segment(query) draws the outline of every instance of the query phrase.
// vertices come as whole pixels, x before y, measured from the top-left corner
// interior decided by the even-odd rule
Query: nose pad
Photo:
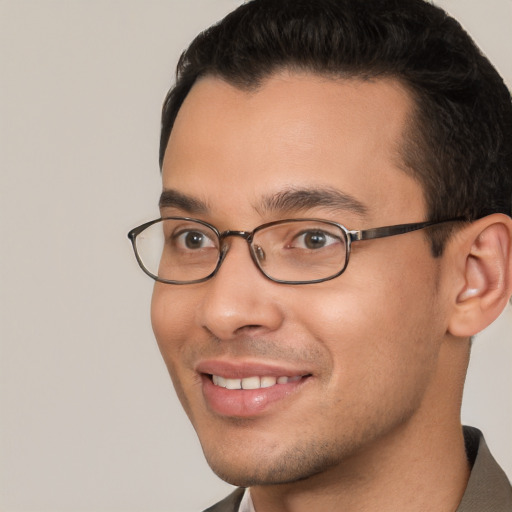
[[[266,256],[266,255],[262,247],[258,245],[253,245],[252,247],[252,251],[257,260],[261,264],[265,262]]]
[[[260,245],[254,244],[249,243],[245,237],[241,237],[246,240],[251,257],[256,267],[261,271],[266,259],[266,255],[264,250]],[[219,260],[215,272],[217,274],[225,259],[230,249],[231,245],[225,240],[223,240],[222,245],[220,249]]]
[[[224,241],[220,249],[219,260],[217,267],[218,268],[220,267],[224,260],[229,250],[229,244],[228,244]]]
[[[245,232],[238,232],[233,231],[229,232],[225,232],[222,240],[220,249],[219,254],[219,260],[216,269],[215,274],[218,272],[226,257],[231,247],[231,243],[228,243],[228,236],[233,237],[239,236],[239,237],[244,239],[247,243],[249,252],[253,261],[257,266],[265,261],[266,257],[265,252],[261,246],[253,244],[251,244],[248,237],[249,233]],[[232,238],[230,240],[232,243]]]

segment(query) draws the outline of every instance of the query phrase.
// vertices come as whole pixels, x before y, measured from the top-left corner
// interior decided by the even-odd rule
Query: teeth
[[[212,379],[214,384],[222,387],[226,387],[226,379],[222,377],[216,375],[212,375]]]
[[[222,376],[212,375],[212,382],[217,386],[232,390],[244,389],[245,390],[251,390],[270,387],[279,384],[284,384],[292,382],[298,382],[303,376],[296,376],[292,377],[282,376],[277,378],[272,376],[261,376],[263,377],[256,376],[248,377],[241,379],[235,379],[220,377]]]
[[[260,382],[261,380],[261,388],[265,388],[270,387],[276,384],[277,380],[275,377],[269,376],[264,376],[266,377],[261,377]]]
[[[241,380],[239,379],[225,379],[225,385],[226,389],[230,389],[233,390],[237,389],[241,389]]]
[[[260,388],[260,378],[256,376],[257,377],[253,377],[243,378],[241,381],[241,385],[242,389],[256,389]]]

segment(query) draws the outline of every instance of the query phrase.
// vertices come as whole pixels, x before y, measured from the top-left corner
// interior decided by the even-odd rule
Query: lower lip
[[[219,415],[232,417],[245,418],[258,415],[268,411],[273,405],[284,400],[293,394],[309,380],[309,377],[305,377],[297,381],[284,384],[277,384],[271,387],[252,390],[231,390],[218,386],[214,385],[209,376],[202,375],[203,393],[209,409]]]

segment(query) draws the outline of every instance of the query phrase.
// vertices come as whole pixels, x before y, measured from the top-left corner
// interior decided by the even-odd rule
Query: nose
[[[243,334],[262,335],[278,329],[283,322],[283,310],[277,298],[277,294],[282,286],[267,279],[256,266],[250,255],[247,242],[239,238],[232,238],[229,243],[228,249],[221,266],[214,277],[201,285],[205,291],[196,311],[198,323],[217,338],[223,340],[233,339]]]

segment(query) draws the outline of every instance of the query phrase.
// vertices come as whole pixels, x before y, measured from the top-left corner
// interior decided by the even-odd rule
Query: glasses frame
[[[395,236],[451,222],[465,221],[464,217],[437,221],[429,221],[385,226],[361,230],[350,230],[341,224],[329,220],[314,218],[300,218],[286,219],[265,223],[250,231],[227,230],[222,232],[210,223],[195,218],[178,216],[170,217],[162,217],[145,223],[129,231],[128,236],[132,244],[136,259],[142,270],[150,277],[156,281],[168,284],[183,285],[201,283],[210,279],[216,275],[226,256],[230,247],[222,242],[229,237],[241,237],[247,241],[250,255],[255,265],[264,276],[273,282],[292,285],[313,284],[328,281],[340,276],[347,268],[351,252],[351,244],[355,242]],[[338,227],[342,232],[346,242],[345,261],[341,270],[333,275],[328,277],[312,280],[295,281],[281,280],[269,276],[260,265],[252,243],[255,234],[264,229],[281,224],[305,221],[318,222]],[[150,226],[166,220],[180,220],[196,222],[212,230],[219,239],[219,258],[215,268],[208,276],[200,279],[185,281],[166,280],[150,272],[144,265],[137,251],[136,240],[137,236]]]

